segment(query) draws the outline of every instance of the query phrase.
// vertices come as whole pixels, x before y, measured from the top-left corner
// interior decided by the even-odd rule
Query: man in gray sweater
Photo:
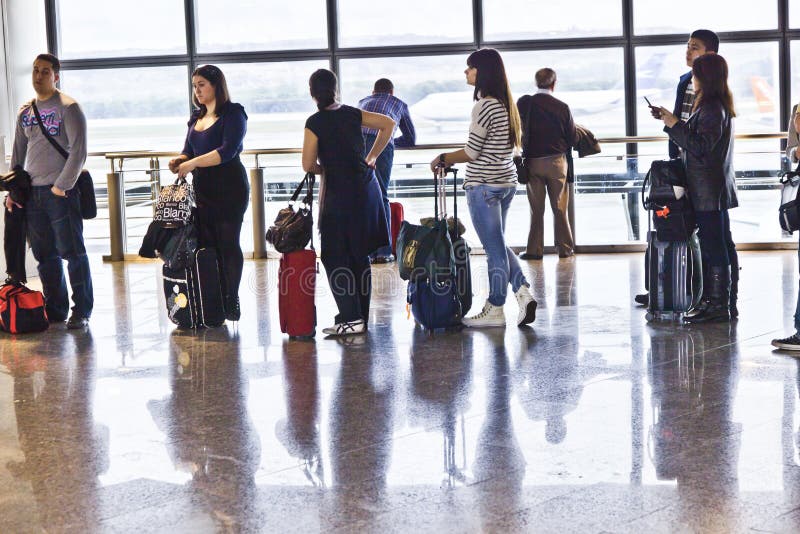
[[[67,260],[68,272],[74,305],[67,324],[68,329],[80,329],[86,327],[93,308],[93,290],[90,269],[83,238],[83,225],[76,183],[86,158],[86,118],[77,102],[55,88],[59,78],[60,62],[54,55],[40,54],[33,63],[32,82],[36,95],[35,102],[39,116],[34,112],[32,102],[23,105],[17,118],[11,166],[21,165],[31,176],[33,188],[27,204],[27,236],[36,260],[46,302],[46,311],[51,322],[62,322],[68,318],[69,300],[63,269],[63,260]],[[41,124],[56,142],[70,154],[65,159],[43,133]],[[6,209],[12,210],[20,205],[6,197]]]

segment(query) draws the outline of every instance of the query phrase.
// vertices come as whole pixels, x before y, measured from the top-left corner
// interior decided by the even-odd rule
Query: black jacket
[[[733,152],[733,130],[731,117],[720,101],[711,101],[701,105],[686,122],[680,121],[671,128],[664,128],[670,139],[683,149],[683,159],[686,165],[689,197],[696,211],[712,211],[738,207],[736,191],[735,176],[732,164]]]

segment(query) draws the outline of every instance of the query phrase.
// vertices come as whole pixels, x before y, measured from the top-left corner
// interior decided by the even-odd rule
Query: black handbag
[[[87,169],[83,169],[79,175],[74,188],[70,191],[76,191],[79,197],[81,215],[83,219],[94,219],[97,215],[97,211],[96,196],[92,177]],[[37,122],[43,134],[52,145],[65,159],[69,159],[69,154],[49,133],[40,119],[40,115],[34,99],[31,104],[37,118]]]
[[[273,224],[266,233],[266,241],[272,244],[278,252],[287,253],[304,249],[307,244],[312,241],[311,248],[314,249],[312,239],[313,229],[313,218],[312,209],[315,174],[307,173],[294,192],[287,207],[280,210]],[[307,188],[306,195],[302,201],[301,207],[295,209],[294,204],[298,199],[303,187]]]
[[[800,163],[796,170],[783,173],[780,178],[780,182],[782,186],[781,195],[781,202],[779,208],[779,219],[781,228],[785,231],[790,233],[800,229]]]
[[[642,204],[645,210],[655,209],[667,202],[681,199],[685,194],[687,186],[686,168],[681,158],[674,158],[669,160],[659,160],[653,161],[642,185]]]
[[[26,203],[29,197],[32,186],[32,181],[30,175],[21,166],[17,165],[13,170],[6,174],[0,175],[0,190],[8,192],[12,200],[22,205]]]

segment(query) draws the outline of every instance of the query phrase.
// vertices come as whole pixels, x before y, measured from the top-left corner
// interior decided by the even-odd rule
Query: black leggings
[[[243,269],[243,255],[240,243],[240,236],[242,221],[220,221],[214,219],[213,211],[199,207],[196,211],[196,219],[198,231],[199,247],[211,246],[216,248],[221,271],[221,279],[223,295],[234,297],[238,295]]]
[[[727,210],[699,211],[695,212],[703,264],[713,267],[722,267],[730,265],[732,271],[738,271],[738,256],[730,229],[730,222]]]

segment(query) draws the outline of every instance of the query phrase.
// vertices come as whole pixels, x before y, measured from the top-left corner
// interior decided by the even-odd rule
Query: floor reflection
[[[738,323],[687,328],[669,324],[648,325],[629,297],[641,282],[642,255],[584,255],[565,261],[550,257],[524,265],[541,305],[533,326],[427,334],[407,319],[404,287],[393,266],[380,266],[368,336],[291,342],[278,330],[275,292],[276,262],[247,262],[242,321],[229,327],[195,332],[179,332],[166,320],[156,265],[93,265],[98,308],[88,332],[69,332],[57,325],[39,336],[0,336],[0,532],[166,532],[689,532],[800,532],[800,361],[772,351],[768,341],[790,323],[797,291],[796,253],[743,253],[742,316]],[[322,289],[316,299],[321,324],[334,316],[334,300]],[[511,298],[505,314],[516,314]]]
[[[15,479],[28,481],[31,485],[38,509],[38,531],[91,531],[98,522],[98,476],[108,469],[108,428],[94,423],[92,413],[95,365],[93,342],[91,334],[74,336],[63,330],[59,335],[49,336],[30,343],[14,340],[3,345],[2,362],[12,375],[14,384],[13,405],[17,424],[19,444],[24,456],[24,461],[9,461],[5,466]],[[16,524],[21,532],[30,528],[30,524],[21,522]]]
[[[243,375],[237,338],[223,328],[200,331],[196,333],[176,331],[170,336],[169,358],[171,394],[164,399],[148,401],[148,409],[159,428],[166,433],[169,456],[177,469],[192,474],[188,490],[195,496],[201,507],[206,508],[221,530],[248,531],[254,529],[258,523],[255,512],[256,485],[254,475],[259,465],[261,454],[260,440],[251,422],[247,409],[247,381]],[[225,350],[218,350],[223,343]]]

